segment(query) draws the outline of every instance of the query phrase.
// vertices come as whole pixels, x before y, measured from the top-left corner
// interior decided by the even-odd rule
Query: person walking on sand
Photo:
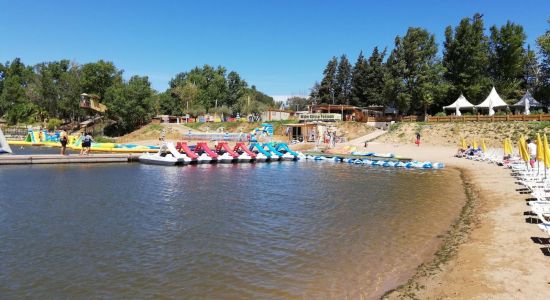
[[[420,140],[421,136],[419,132],[417,132],[416,134],[416,138],[415,145],[416,143],[419,148],[420,145]]]
[[[530,158],[529,157],[529,161],[531,168],[533,168],[535,167],[535,163],[537,151],[537,147],[533,140],[529,139],[527,141],[527,146]]]
[[[60,134],[60,136],[59,140],[61,144],[61,155],[66,155],[66,147],[68,142],[68,138],[67,133],[65,130],[62,130]]]

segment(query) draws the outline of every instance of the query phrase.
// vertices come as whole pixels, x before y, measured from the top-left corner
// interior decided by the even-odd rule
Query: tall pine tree
[[[491,87],[491,80],[489,70],[489,50],[488,39],[484,32],[483,16],[479,14],[475,14],[472,18],[466,18],[462,19],[459,25],[453,30],[451,26],[446,27],[443,57],[443,65],[446,69],[445,78],[451,83],[453,87],[448,99],[454,101],[462,92],[472,103],[479,103],[486,97]]]
[[[536,91],[535,96],[549,106],[550,102],[550,30],[546,30],[545,34],[541,36],[537,39],[537,44],[539,48],[540,60],[541,60],[540,69],[540,88]],[[550,24],[550,17],[548,20],[548,24]]]
[[[336,82],[336,76],[338,64],[337,58],[333,57],[328,63],[323,73],[324,77],[321,82],[319,89],[319,97],[322,102],[328,103],[335,104]]]
[[[355,105],[366,106],[367,104],[367,97],[366,93],[367,87],[367,75],[368,63],[364,56],[362,51],[361,51],[353,68],[351,82],[351,104]]]
[[[525,68],[527,56],[527,52],[524,47],[526,36],[521,25],[517,25],[509,21],[499,29],[495,25],[490,28],[491,33],[490,38],[490,56],[491,74],[496,87],[503,99],[512,101],[520,98],[525,87]]]
[[[380,105],[384,106],[385,104],[383,92],[384,92],[384,79],[385,69],[384,58],[386,54],[386,49],[379,53],[378,47],[375,47],[371,55],[368,60],[368,66],[366,74],[366,90],[365,88],[366,104],[369,105]]]
[[[351,87],[352,69],[351,65],[346,55],[344,53],[340,58],[336,75],[335,96],[338,104],[350,104]]]

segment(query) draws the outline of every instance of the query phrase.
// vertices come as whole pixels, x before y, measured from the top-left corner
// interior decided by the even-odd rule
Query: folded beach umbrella
[[[544,147],[542,141],[542,140],[539,133],[537,133],[537,147],[536,160],[539,161],[539,162],[544,160]]]
[[[523,136],[521,136],[518,142],[518,146],[520,149],[520,155],[523,160],[528,163],[529,161],[529,156],[525,140]]]
[[[481,147],[483,152],[485,153],[487,152],[487,148],[484,140],[483,138],[481,141]]]
[[[544,144],[543,142],[544,148],[544,160],[545,166],[546,168],[550,167],[550,150],[547,137],[545,133],[544,138]]]
[[[463,149],[467,149],[467,145],[466,140],[464,137],[462,137],[461,142],[461,148]]]
[[[475,136],[473,139],[472,147],[475,149],[479,148],[478,147],[478,145]]]
[[[510,155],[514,154],[513,153],[513,146],[511,141],[508,137],[507,139],[507,143]]]
[[[513,154],[509,151],[508,139],[505,139],[503,142],[503,149],[504,155],[509,155]]]

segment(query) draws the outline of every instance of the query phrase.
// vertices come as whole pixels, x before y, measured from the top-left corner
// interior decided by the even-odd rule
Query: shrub
[[[434,115],[436,116],[446,116],[446,113],[444,112],[439,112]]]
[[[58,127],[64,123],[60,120],[55,118],[52,118],[48,120],[47,124],[47,128],[49,131],[53,131],[54,130]]]

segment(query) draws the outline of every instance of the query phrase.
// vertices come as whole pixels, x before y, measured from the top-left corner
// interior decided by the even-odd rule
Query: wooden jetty
[[[133,162],[139,160],[139,154],[100,154],[80,155],[74,154],[70,155],[50,154],[41,154],[37,155],[0,155],[0,165],[30,164],[71,164],[94,163]]]

